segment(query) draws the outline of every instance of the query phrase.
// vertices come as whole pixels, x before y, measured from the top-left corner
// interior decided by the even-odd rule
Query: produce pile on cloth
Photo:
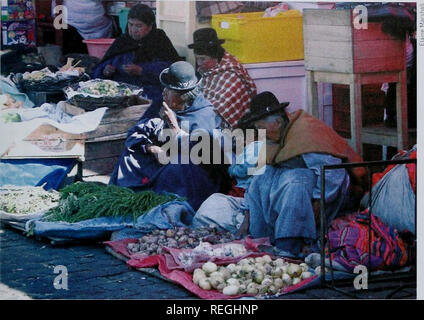
[[[176,248],[183,249],[194,248],[204,241],[208,243],[225,243],[234,240],[234,236],[228,232],[218,232],[217,229],[205,227],[195,229],[180,227],[181,228],[162,230],[157,229],[146,235],[138,239],[137,242],[131,242],[127,244],[128,253],[131,255],[136,254],[139,256],[150,256],[156,254],[162,254],[164,248]]]
[[[224,243],[213,244],[202,241],[199,245],[193,248],[175,247],[162,247],[160,252],[149,256],[133,251],[134,246],[138,246],[140,239],[128,239],[104,242],[116,253],[127,258],[127,265],[137,269],[157,267],[161,275],[172,281],[181,285],[191,292],[204,299],[229,299],[245,297],[268,297],[286,293],[303,287],[311,283],[319,277],[320,269],[315,271],[304,263],[288,259],[276,258],[260,251],[261,245],[270,246],[268,238],[253,239],[248,237],[242,240],[234,240]],[[161,230],[167,232],[172,233],[168,230]],[[178,232],[178,229],[172,231]]]
[[[284,288],[297,285],[303,281],[313,277],[314,273],[309,271],[310,269],[306,263],[290,263],[282,258],[273,259],[268,254],[263,256],[254,258],[245,258],[241,260],[236,264],[232,263],[226,266],[219,266],[212,262],[205,262],[202,267],[194,270],[192,279],[193,283],[197,285],[202,289],[208,291],[214,289],[227,296],[248,295],[258,296],[269,295],[276,295]]]
[[[27,187],[9,186],[7,185],[0,188],[0,211],[10,214],[22,215],[31,214],[48,210],[58,205],[59,199],[59,193],[55,191],[47,191],[40,187],[33,187],[25,186]]]
[[[138,95],[144,90],[140,89],[131,89],[128,85],[114,81],[108,80],[95,79],[79,83],[77,88],[73,87],[69,87],[65,89],[65,93],[68,100],[76,96],[80,96],[97,98],[104,97],[122,97],[127,96]]]
[[[134,226],[138,218],[159,206],[172,202],[184,201],[175,194],[160,194],[150,191],[146,191],[137,193],[128,188],[89,182],[78,182],[62,188],[59,192],[55,191],[48,192],[36,187],[13,187],[0,189],[1,194],[0,207],[0,218],[11,223],[19,221],[25,223],[24,230],[28,236],[34,235],[46,238],[104,240],[114,231]]]
[[[74,223],[86,220],[102,217],[132,217],[133,221],[153,208],[164,203],[175,200],[180,199],[178,196],[171,194],[159,194],[149,191],[141,192],[137,193],[130,189],[113,185],[105,185],[87,182],[78,182],[65,187],[60,190],[60,200],[57,206],[46,212],[44,219],[46,221],[60,221]]]

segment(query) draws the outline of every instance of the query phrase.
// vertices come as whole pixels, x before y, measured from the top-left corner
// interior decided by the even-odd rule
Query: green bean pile
[[[85,220],[102,217],[120,217],[125,218],[132,215],[133,221],[153,208],[159,205],[175,200],[186,200],[170,194],[163,195],[150,191],[146,191],[137,193],[128,188],[120,187],[112,185],[101,185],[90,182],[77,182],[62,189],[59,204],[58,206],[48,211],[45,216],[45,221],[61,221],[70,223],[74,223]]]

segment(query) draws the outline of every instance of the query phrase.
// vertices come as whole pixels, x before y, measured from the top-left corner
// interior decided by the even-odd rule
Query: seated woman
[[[161,118],[143,119],[129,131],[126,143],[126,147],[110,179],[110,184],[133,188],[135,191],[151,190],[158,192],[164,191],[177,194],[186,198],[195,211],[207,197],[221,189],[221,182],[225,176],[226,167],[218,165],[194,164],[191,158],[184,163],[181,159],[165,164],[161,159],[166,149],[164,145],[176,140],[179,145],[178,158],[184,158],[183,140],[194,132],[202,131],[210,137],[213,130],[220,127],[220,120],[216,115],[210,102],[205,99],[199,88],[200,77],[196,75],[194,68],[189,63],[181,61],[174,63],[160,74],[160,81],[165,87],[163,94],[164,103],[160,112]],[[165,135],[170,138],[166,141]],[[191,154],[190,149],[186,155]],[[190,142],[189,149],[193,146]],[[186,126],[183,131],[182,126]]]
[[[161,106],[162,98],[162,88],[159,78],[159,74],[173,62],[181,60],[177,52],[169,39],[163,30],[157,29],[155,21],[155,16],[152,10],[146,5],[142,4],[138,4],[129,10],[128,19],[127,32],[115,40],[93,73],[93,78],[104,78],[127,83],[143,87],[145,93],[149,99],[153,100],[151,109],[155,109],[156,115]],[[148,113],[153,112],[150,109]]]
[[[193,33],[194,43],[188,46],[190,49],[194,49],[194,53],[198,67],[198,71],[202,74],[203,79],[201,85],[205,97],[214,105],[215,111],[223,120],[223,127],[236,128],[239,120],[248,109],[252,97],[256,95],[256,87],[253,81],[243,66],[238,62],[236,58],[227,52],[221,45],[225,40],[218,39],[215,29],[209,28],[202,28]]]

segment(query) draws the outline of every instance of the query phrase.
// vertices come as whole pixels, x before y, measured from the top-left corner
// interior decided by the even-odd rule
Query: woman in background
[[[156,116],[161,106],[162,100],[162,92],[163,88],[159,80],[159,76],[162,70],[168,67],[174,62],[181,60],[170,40],[162,29],[157,29],[155,21],[155,16],[151,8],[143,4],[138,4],[129,10],[128,19],[127,32],[115,40],[93,73],[93,78],[104,78],[127,83],[143,87],[145,95],[153,101],[151,108],[146,111],[145,118],[150,113],[149,117]]]
[[[208,100],[214,105],[214,110],[222,119],[222,127],[236,128],[239,120],[244,114],[248,108],[252,97],[256,95],[256,86],[246,70],[235,57],[228,53],[221,45],[226,40],[218,39],[216,31],[212,28],[203,28],[193,32],[193,37],[194,43],[189,45],[189,48],[194,50],[198,70],[202,75],[202,81],[201,85],[203,93]]]

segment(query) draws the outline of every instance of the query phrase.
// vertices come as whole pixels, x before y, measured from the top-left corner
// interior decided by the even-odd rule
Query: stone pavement
[[[173,284],[153,276],[128,268],[125,263],[117,259],[106,252],[104,246],[100,244],[53,246],[49,243],[25,237],[21,232],[2,226],[0,230],[0,299],[145,299],[198,299],[192,294],[179,285]],[[283,296],[282,299],[344,299],[348,297],[333,290],[317,288]],[[372,299],[383,299],[396,287],[405,283],[397,282],[380,284],[375,291],[367,290],[358,293],[359,298]],[[68,272],[68,290],[62,289],[55,289],[54,282],[59,273],[54,273],[55,266],[67,266]],[[393,296],[397,298],[416,299],[416,289],[406,289]],[[352,290],[352,286],[348,290]]]

